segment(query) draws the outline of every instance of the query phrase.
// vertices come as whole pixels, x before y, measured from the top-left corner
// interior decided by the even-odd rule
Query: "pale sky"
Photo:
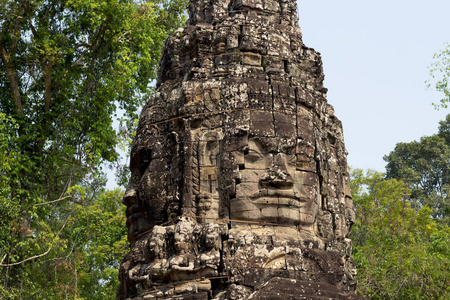
[[[432,106],[431,102],[438,102],[442,95],[427,89],[425,82],[429,77],[428,67],[433,61],[433,54],[444,48],[446,43],[450,41],[450,0],[379,0],[375,1],[355,0],[298,0],[300,22],[304,44],[314,49],[322,54],[325,76],[325,85],[328,89],[328,102],[335,107],[336,115],[343,123],[345,143],[348,153],[348,164],[354,168],[373,169],[383,172],[385,167],[384,156],[394,149],[396,143],[418,140],[423,136],[437,133],[439,121],[444,119],[450,109],[437,111]]]

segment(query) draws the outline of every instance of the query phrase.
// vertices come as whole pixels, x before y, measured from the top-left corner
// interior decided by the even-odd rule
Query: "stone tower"
[[[354,216],[341,122],[334,115],[333,107],[327,103],[322,64],[319,53],[303,45],[298,24],[296,0],[192,0],[189,6],[189,23],[167,40],[160,64],[157,91],[143,109],[132,149],[130,165],[132,176],[123,201],[127,208],[128,239],[132,247],[120,267],[118,299],[356,299],[353,262],[351,258],[351,242],[348,237]]]

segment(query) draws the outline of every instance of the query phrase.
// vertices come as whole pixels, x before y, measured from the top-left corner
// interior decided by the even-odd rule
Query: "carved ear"
[[[169,152],[168,154],[171,161],[174,161],[174,158],[177,158],[181,156],[181,151],[180,147],[181,145],[179,133],[173,131],[167,136],[166,145]]]
[[[207,193],[212,195],[218,193],[217,171],[218,167],[217,157],[219,156],[220,148],[221,133],[220,130],[209,130],[200,134],[198,144],[197,158],[192,161],[197,162],[197,166],[193,166],[196,167],[198,172],[199,193]]]
[[[223,177],[221,170],[223,162],[223,140],[221,128],[211,129],[202,128],[197,134],[193,147],[192,166],[192,178],[193,192],[196,197],[196,214],[201,217],[210,218],[218,218],[223,205],[220,204],[220,188],[227,176]]]
[[[176,217],[180,214],[181,204],[182,200],[181,199],[184,174],[183,171],[183,163],[184,163],[182,139],[179,132],[173,131],[167,135],[165,146],[166,144],[167,154],[166,161],[168,169],[168,194],[166,199],[167,205],[168,220],[174,219]]]

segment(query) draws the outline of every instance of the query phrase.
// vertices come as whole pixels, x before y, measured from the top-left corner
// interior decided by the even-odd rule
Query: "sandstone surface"
[[[349,235],[354,216],[342,127],[326,97],[327,90],[323,85],[324,76],[320,54],[303,44],[298,23],[296,0],[192,0],[189,6],[189,23],[167,40],[160,66],[156,92],[143,109],[132,149],[130,167],[132,176],[123,201],[127,208],[128,238],[132,248],[120,266],[118,299],[363,299],[355,293],[356,282]]]

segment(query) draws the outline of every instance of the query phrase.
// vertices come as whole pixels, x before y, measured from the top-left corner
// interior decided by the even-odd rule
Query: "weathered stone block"
[[[242,63],[248,65],[257,66],[261,66],[261,55],[256,53],[249,52],[245,52],[243,53],[242,54]]]
[[[353,263],[351,259],[351,245],[348,235],[355,218],[350,191],[342,124],[336,117],[333,107],[327,103],[320,53],[303,45],[294,0],[190,0],[188,25],[167,40],[160,64],[156,94],[144,105],[132,149],[130,167],[133,175],[123,200],[126,207],[128,234],[131,248],[121,265],[118,299],[243,299],[311,299],[319,295],[333,299],[356,299]]]

